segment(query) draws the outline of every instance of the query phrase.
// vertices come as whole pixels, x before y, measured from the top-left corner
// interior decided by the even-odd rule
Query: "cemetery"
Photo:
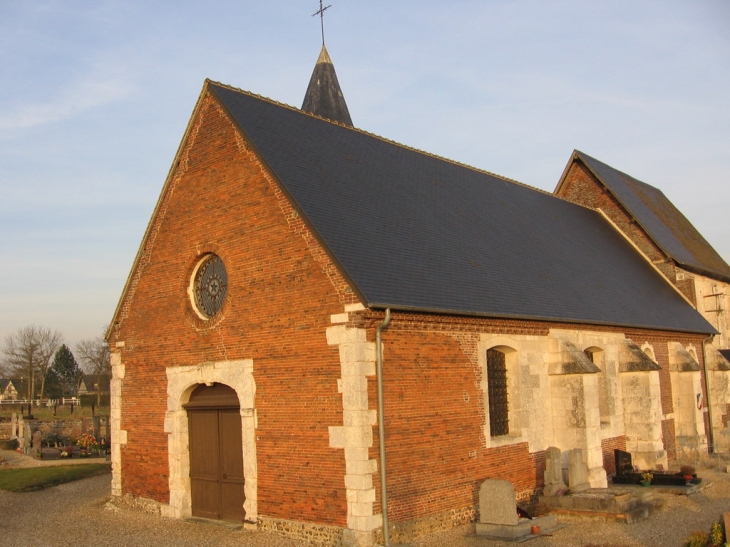
[[[630,453],[616,449],[615,454],[616,475],[612,479],[613,484],[640,484],[644,481],[656,486],[678,486],[682,487],[702,484],[702,479],[698,477],[692,466],[683,466],[687,471],[681,468],[679,472],[666,471],[662,469],[642,470],[636,469],[632,463],[632,458]],[[644,479],[649,477],[648,481]]]
[[[547,450],[544,490],[538,505],[538,511],[558,516],[564,521],[588,519],[631,524],[648,518],[664,505],[664,501],[657,493],[690,495],[699,491],[702,479],[698,478],[693,466],[682,466],[679,472],[660,469],[642,470],[634,467],[630,453],[619,449],[614,450],[616,474],[611,476],[608,488],[590,488],[585,478],[587,471],[581,449],[570,450],[568,456],[569,462],[567,470],[563,466],[563,458],[560,449],[552,447]],[[646,486],[661,487],[660,491]]]
[[[40,459],[51,460],[70,458],[106,458],[110,448],[109,424],[107,416],[93,416],[67,420],[35,420],[17,413],[13,412],[10,419],[10,430],[3,437],[17,442],[17,451]]]

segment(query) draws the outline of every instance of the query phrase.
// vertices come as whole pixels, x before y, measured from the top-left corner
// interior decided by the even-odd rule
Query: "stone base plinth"
[[[541,532],[548,532],[557,527],[557,519],[553,516],[546,516],[530,519],[520,519],[519,523],[515,525],[506,525],[494,524],[476,523],[476,535],[494,538],[511,540],[530,535],[532,526],[540,526]]]

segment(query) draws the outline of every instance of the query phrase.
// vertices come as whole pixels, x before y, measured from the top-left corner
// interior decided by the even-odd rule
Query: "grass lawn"
[[[78,465],[71,465],[25,468],[0,469],[0,490],[5,490],[13,492],[26,492],[40,490],[68,482],[98,475],[109,473],[111,469],[110,464],[82,464]]]

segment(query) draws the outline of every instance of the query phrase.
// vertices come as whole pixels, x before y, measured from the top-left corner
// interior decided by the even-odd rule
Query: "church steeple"
[[[326,48],[323,43],[320,54],[311,77],[301,109],[319,116],[351,126],[353,125],[344,97],[339,85],[335,70]]]

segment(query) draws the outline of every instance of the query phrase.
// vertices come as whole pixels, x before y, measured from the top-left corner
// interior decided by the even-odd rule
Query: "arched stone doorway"
[[[188,403],[184,405],[188,418],[190,466],[190,479],[192,515],[198,517],[242,522],[244,518],[244,480],[242,438],[242,429],[239,400],[235,390],[223,384],[215,383],[209,386],[202,383],[192,392]]]

